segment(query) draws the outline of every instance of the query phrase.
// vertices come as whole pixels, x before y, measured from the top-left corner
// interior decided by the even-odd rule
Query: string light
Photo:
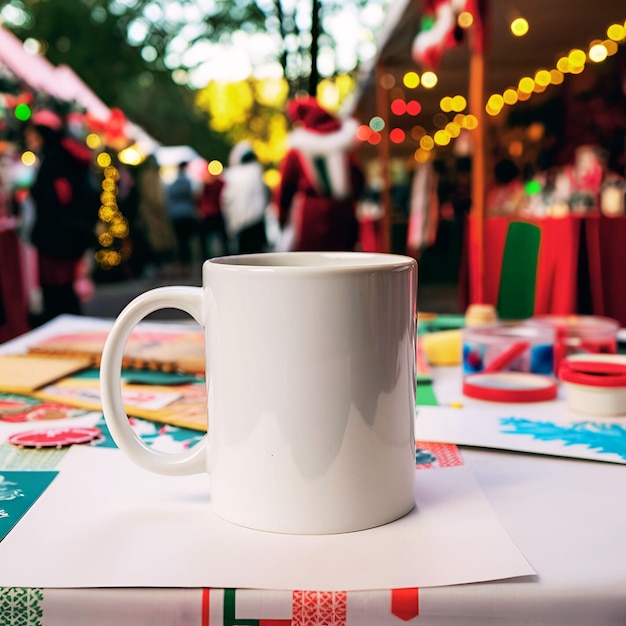
[[[526,19],[520,17],[512,21],[510,27],[511,31],[516,37],[520,37],[526,35],[529,29],[529,25]]]
[[[222,173],[224,168],[222,163],[217,160],[213,160],[208,163],[207,169],[210,174],[214,176],[218,176]]]
[[[95,259],[103,269],[108,270],[119,265],[128,255],[124,249],[120,251],[113,249],[116,240],[122,240],[128,237],[129,231],[128,221],[121,213],[117,204],[117,182],[119,178],[119,171],[111,165],[111,156],[103,152],[97,156],[97,163],[109,163],[103,166],[103,180],[101,184],[102,192],[100,196],[101,204],[98,215],[105,228],[98,236],[98,241],[102,248],[95,253]]]
[[[469,28],[472,26],[474,19],[472,13],[466,11],[462,11],[457,18],[457,23],[460,27],[464,29]]]
[[[19,103],[15,108],[14,112],[15,118],[23,122],[28,121],[32,114],[31,108],[27,104],[23,103]]]
[[[584,71],[588,60],[598,64],[618,51],[618,42],[626,41],[626,22],[622,24],[611,24],[606,31],[607,40],[593,40],[588,47],[588,52],[577,48],[570,50],[568,54],[559,58],[552,69],[538,68],[532,76],[523,76],[516,87],[509,87],[501,94],[493,94],[486,100],[485,111],[492,116],[500,115],[506,105],[510,106],[529,100],[534,93],[542,93],[551,85],[562,85],[565,73],[578,74]],[[430,152],[437,146],[445,146],[460,135],[462,129],[473,130],[479,125],[475,115],[466,115],[462,113],[467,107],[467,100],[461,95],[454,96],[446,95],[439,100],[440,112],[433,117],[433,125],[439,129],[431,137],[422,126],[414,126],[409,134],[420,146],[414,153],[415,161],[424,162],[431,158]],[[390,74],[384,74],[380,81],[382,87],[391,91],[391,111],[396,115],[418,115],[422,109],[421,104],[415,100],[407,100],[399,87],[394,90],[395,78]],[[406,88],[417,88],[420,84],[427,89],[433,89],[438,83],[438,76],[430,70],[420,76],[413,71],[403,74],[402,83]],[[359,133],[372,144],[378,143],[385,124],[381,117],[376,116],[371,119],[368,126],[363,126]],[[523,18],[518,18],[511,23],[511,32],[520,38],[529,31],[529,23]],[[464,12],[457,17],[457,25],[465,29],[473,24],[473,18],[470,13]],[[390,141],[401,144],[406,138],[405,133],[396,127],[390,133]],[[521,142],[513,142],[509,145],[510,155],[519,155],[524,150]],[[454,121],[450,122],[445,114],[455,112]]]
[[[374,131],[379,132],[383,130],[385,126],[384,120],[380,117],[378,116],[374,116],[370,121],[369,125],[370,129]]]
[[[421,78],[421,82],[424,87],[428,89],[432,89],[436,85],[438,81],[438,77],[433,71],[428,71],[423,73]]]
[[[29,166],[36,164],[37,158],[35,154],[32,151],[28,150],[22,153],[21,157],[21,161],[24,165]]]
[[[411,89],[415,88],[419,86],[420,80],[419,76],[415,71],[411,71],[404,74],[403,79],[403,83],[407,88]]]

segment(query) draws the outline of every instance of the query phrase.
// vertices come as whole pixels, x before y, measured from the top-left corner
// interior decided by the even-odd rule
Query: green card
[[[59,472],[53,471],[26,471],[0,470],[0,542],[8,534],[51,483]]]

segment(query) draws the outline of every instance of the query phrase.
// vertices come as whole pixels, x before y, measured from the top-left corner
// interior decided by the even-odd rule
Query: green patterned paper
[[[42,622],[43,612],[41,604],[43,597],[42,589],[31,589],[8,587],[4,588],[0,587],[0,626],[42,626]]]
[[[59,472],[53,471],[24,471],[0,470],[0,542],[8,534],[45,490]]]

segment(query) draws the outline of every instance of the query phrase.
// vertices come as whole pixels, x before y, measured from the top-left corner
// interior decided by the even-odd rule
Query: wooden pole
[[[391,183],[389,162],[390,158],[389,119],[389,112],[388,91],[383,85],[383,77],[386,73],[385,67],[381,65],[377,65],[375,74],[376,86],[376,107],[377,115],[384,121],[384,128],[381,134],[381,140],[378,148],[379,160],[381,171],[382,186],[380,202],[383,213],[381,220],[381,247],[383,252],[391,252]]]
[[[484,243],[485,221],[486,187],[485,123],[484,94],[484,59],[483,46],[475,42],[470,42],[471,50],[469,81],[469,111],[477,119],[477,126],[473,133],[473,148],[471,177],[472,187],[471,220],[469,244],[470,286],[470,304],[484,304]],[[476,282],[475,287],[471,281],[472,277]],[[470,270],[473,264],[476,271]]]

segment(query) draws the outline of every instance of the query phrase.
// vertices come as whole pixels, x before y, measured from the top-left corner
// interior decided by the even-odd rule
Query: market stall
[[[513,156],[521,166],[535,162],[545,140],[565,141],[557,125],[564,119],[545,117],[533,128],[534,138],[524,134],[533,124],[532,111],[544,107],[556,96],[579,102],[579,109],[589,113],[598,104],[585,102],[580,95],[594,89],[594,75],[600,83],[611,83],[623,70],[624,10],[615,3],[597,3],[591,11],[588,1],[546,3],[533,0],[518,2],[462,2],[398,0],[392,3],[379,43],[378,54],[370,65],[362,67],[359,87],[350,111],[360,119],[365,129],[364,158],[378,162],[388,189],[394,163],[401,163],[411,175],[434,161],[455,162],[466,159],[471,165],[471,212],[476,222],[472,240],[468,240],[472,264],[477,265],[470,297],[475,301],[483,300],[482,279],[490,260],[484,258],[488,235],[485,230],[487,192],[493,180],[492,169],[498,157]],[[382,247],[390,248],[392,226],[401,219],[388,193],[380,198],[384,208]],[[588,136],[599,125],[586,117],[575,120],[573,112],[566,132],[574,135],[584,129]],[[515,17],[524,18],[528,29],[524,36],[514,36],[510,26]],[[510,122],[517,114],[518,135],[511,131]],[[443,25],[446,10],[456,21]]]

